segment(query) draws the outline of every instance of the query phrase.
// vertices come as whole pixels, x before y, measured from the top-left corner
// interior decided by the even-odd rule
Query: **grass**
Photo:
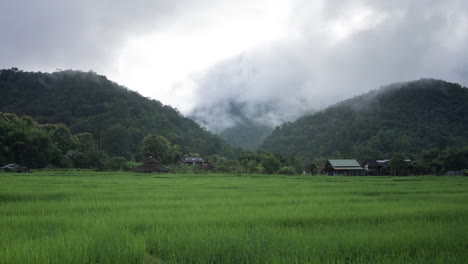
[[[468,177],[353,177],[201,174],[193,175],[113,173],[84,171],[43,171],[30,174],[0,174],[0,263],[249,263],[468,263]]]

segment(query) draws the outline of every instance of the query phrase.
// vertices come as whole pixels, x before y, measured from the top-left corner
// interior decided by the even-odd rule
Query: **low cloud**
[[[274,126],[286,121],[293,120],[301,115],[355,95],[363,93],[389,83],[425,78],[438,78],[460,83],[464,85],[468,84],[467,65],[468,57],[465,45],[468,40],[468,4],[463,1],[370,1],[329,1],[311,4],[306,1],[296,3],[298,19],[293,21],[294,27],[290,38],[261,49],[253,50],[214,66],[196,79],[199,91],[196,100],[198,107],[191,113],[209,128],[217,132],[240,121],[231,113],[229,105],[233,102],[239,106],[242,114],[260,122]]]
[[[393,1],[377,0],[258,0],[220,1],[190,0],[94,1],[90,0],[74,1],[49,0],[39,1],[0,1],[0,59],[0,68],[18,67],[24,70],[49,71],[61,69],[93,70],[145,95],[180,108],[184,113],[194,117],[210,130],[219,131],[240,122],[252,122],[264,125],[275,126],[349,97],[363,93],[389,83],[425,78],[437,78],[468,85],[468,54],[465,49],[468,42],[468,3],[464,0],[423,0],[417,1],[397,0]],[[138,44],[131,52],[127,50],[134,41]]]
[[[173,1],[165,0],[153,1],[147,0],[137,1],[111,0],[97,1],[88,0],[74,1],[48,0],[36,1],[17,0],[19,1],[1,1],[0,6],[0,19],[2,40],[0,46],[0,67],[18,67],[28,70],[39,70],[50,71],[59,68],[71,68],[85,70],[93,70],[99,72],[108,72],[121,48],[130,37],[150,31],[156,31],[179,12],[189,9],[194,5],[193,1]]]

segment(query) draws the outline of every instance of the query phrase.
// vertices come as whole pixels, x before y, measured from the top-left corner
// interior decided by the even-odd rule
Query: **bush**
[[[295,174],[296,172],[294,168],[285,166],[286,167],[282,167],[278,172],[278,174]]]
[[[105,169],[110,170],[125,170],[126,168],[127,160],[123,157],[113,157],[111,158],[106,160],[105,167]]]

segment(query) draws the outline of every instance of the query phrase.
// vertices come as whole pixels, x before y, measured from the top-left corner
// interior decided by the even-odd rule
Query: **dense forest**
[[[29,116],[18,116],[14,114],[0,112],[0,165],[16,163],[33,168],[53,167],[58,168],[85,168],[103,170],[133,170],[138,163],[121,156],[111,156],[100,149],[92,134],[86,132],[72,135],[69,128],[63,124],[40,124],[36,122]],[[230,159],[218,154],[205,157],[215,165],[214,172],[242,173],[283,173],[288,174],[301,173],[306,169],[305,159],[297,157],[290,159],[286,159],[278,155],[264,152],[242,152],[234,159]],[[197,173],[206,172],[199,166],[185,166],[182,161],[182,155],[178,145],[173,144],[161,135],[149,134],[143,138],[139,152],[145,155],[152,155],[165,164],[170,164],[171,171],[178,173]],[[193,153],[189,155],[198,155]]]
[[[319,157],[338,158],[354,158],[360,161],[371,158],[389,158],[395,153],[402,153],[411,158],[421,158],[424,152],[429,155],[431,151],[443,152],[450,148],[461,149],[468,146],[468,89],[457,84],[431,79],[425,79],[417,81],[393,84],[347,100],[339,103],[315,114],[303,117],[294,122],[286,123],[278,127],[265,140],[259,149],[288,156],[295,155],[300,155],[310,159],[315,159]]]
[[[196,168],[184,166],[181,160],[184,154],[203,156],[215,166],[215,172],[253,173],[280,173],[289,174],[307,172],[314,174],[321,171],[327,159],[353,158],[361,162],[366,159],[391,159],[392,163],[402,165],[401,174],[441,174],[451,170],[468,169],[468,89],[456,84],[430,79],[391,85],[339,103],[324,110],[278,127],[265,140],[258,151],[244,151],[231,147],[217,136],[203,129],[193,121],[182,116],[177,110],[122,87],[93,72],[65,71],[52,73],[24,72],[14,69],[0,71],[0,91],[2,95],[0,110],[0,165],[14,162],[34,168],[53,167],[67,168],[132,169],[145,156],[152,155],[166,164],[172,164],[171,170],[175,172],[203,172]],[[237,145],[252,145],[267,133],[268,129],[249,122],[244,122],[224,132],[224,137],[237,141]],[[404,162],[405,158],[411,158],[411,165]]]
[[[102,167],[105,160],[105,154],[99,149],[90,133],[81,133],[73,136],[67,126],[60,124],[39,124],[30,117],[27,116],[19,117],[14,114],[4,113],[0,113],[0,164],[4,164],[14,162],[34,168],[42,168],[48,166],[60,167],[95,168]]]
[[[144,137],[149,134],[161,135],[170,142],[178,146],[181,153],[199,153],[203,155],[219,154],[228,157],[234,158],[239,151],[225,143],[221,138],[203,129],[191,119],[183,117],[177,110],[158,101],[144,97],[137,93],[119,85],[96,73],[67,70],[53,73],[25,72],[13,68],[0,71],[0,91],[1,97],[0,112],[13,113],[19,116],[30,116],[40,124],[63,124],[69,128],[71,135],[87,133],[91,134],[99,149],[110,156],[123,157],[129,160],[141,160],[141,144]]]

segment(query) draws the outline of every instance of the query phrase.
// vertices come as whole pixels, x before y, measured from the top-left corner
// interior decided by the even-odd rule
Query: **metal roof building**
[[[358,175],[362,175],[363,169],[358,162],[354,159],[338,159],[334,160],[328,160],[323,171],[329,175],[346,175],[350,176],[352,175],[356,176]]]

